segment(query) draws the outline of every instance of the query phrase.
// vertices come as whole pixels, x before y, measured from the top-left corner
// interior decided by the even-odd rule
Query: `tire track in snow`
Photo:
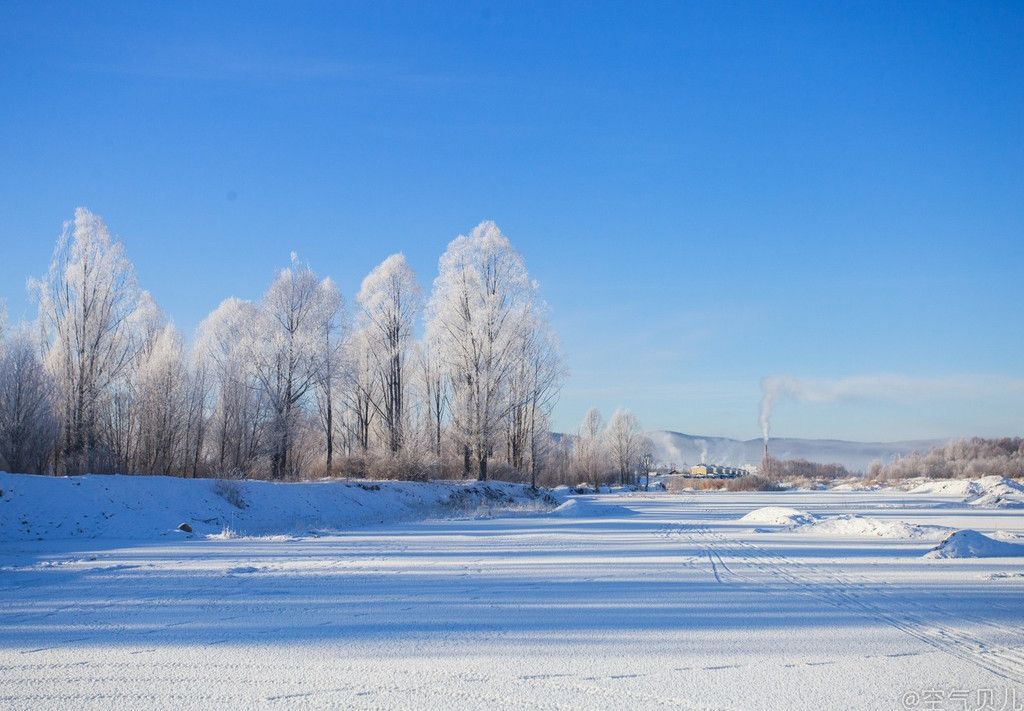
[[[870,617],[876,617],[896,628],[932,646],[972,662],[1006,679],[1020,683],[1024,678],[1024,646],[1010,647],[995,643],[961,628],[935,622],[935,610],[912,600],[877,587],[868,596],[861,591],[873,581],[846,574],[836,574],[819,566],[800,563],[768,551],[748,542],[729,541],[722,536],[709,532],[711,537],[733,549],[744,548],[762,559],[770,558],[769,563],[775,574],[783,575],[794,584],[802,587],[807,594],[825,596],[826,601],[841,609],[850,606]],[[955,619],[988,628],[995,634],[1012,636],[1022,641],[1020,631],[962,611],[957,611]],[[833,586],[825,588],[800,575],[801,570],[809,572]],[[883,598],[891,604],[884,607],[878,604],[879,598]]]
[[[1012,682],[1024,684],[1024,642],[1020,631],[959,610],[956,618],[993,631],[993,635],[1003,635],[1020,640],[1021,645],[1007,646],[965,630],[936,621],[934,610],[914,601],[879,588],[876,582],[847,573],[837,574],[822,567],[794,560],[746,541],[733,540],[702,525],[675,524],[661,529],[657,533],[668,538],[685,538],[695,543],[711,565],[714,578],[721,584],[728,584],[730,578],[760,586],[767,591],[791,590],[823,601],[836,608],[882,621],[937,650],[951,654]],[[722,549],[744,565],[743,572],[736,572],[723,560]],[[862,592],[867,585],[874,585],[869,597]],[[887,605],[878,604],[881,598]]]
[[[717,566],[715,562],[715,556],[713,555],[713,551],[709,548],[704,548],[704,552],[706,555],[710,563],[714,577],[719,584],[722,584],[723,582],[718,572]]]

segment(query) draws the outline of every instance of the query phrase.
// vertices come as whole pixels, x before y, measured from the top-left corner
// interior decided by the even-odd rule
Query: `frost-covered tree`
[[[618,409],[613,415],[604,434],[605,445],[618,473],[620,484],[625,485],[632,484],[634,475],[637,470],[638,464],[645,451],[644,446],[645,442],[640,422],[630,410]]]
[[[323,364],[319,344],[326,323],[335,317],[340,301],[336,286],[328,279],[321,281],[309,267],[301,265],[293,252],[291,267],[280,270],[262,300],[251,342],[250,356],[256,380],[267,396],[273,415],[269,436],[271,477],[278,479],[297,476],[299,472],[293,457],[293,452],[305,415],[302,404],[321,376]]]
[[[549,412],[542,415],[538,414],[531,430],[529,442],[530,451],[529,466],[531,482],[531,486],[536,487],[545,473],[551,474],[552,470],[556,469],[561,465],[559,446],[551,434],[552,424]],[[564,477],[565,468],[561,472]]]
[[[152,353],[157,339],[167,324],[167,318],[148,292],[141,291],[135,309],[126,322],[126,332],[131,340],[133,356],[112,383],[103,413],[103,446],[115,470],[124,473],[147,473],[139,455],[139,445],[142,434],[140,421],[141,407],[139,400],[139,374]]]
[[[574,447],[574,463],[578,474],[583,480],[592,483],[596,491],[608,471],[608,458],[603,435],[605,428],[605,422],[603,416],[597,408],[591,408],[586,414],[580,426]]]
[[[506,432],[509,464],[522,474],[529,471],[532,485],[536,486],[538,469],[550,447],[549,417],[566,373],[564,363],[557,340],[551,332],[541,304],[539,300],[520,333],[520,339],[514,351],[514,366],[510,372],[507,391],[509,399]]]
[[[196,371],[204,373],[212,405],[206,446],[211,467],[218,473],[252,474],[258,467],[264,441],[264,433],[269,419],[266,395],[258,386],[251,367],[249,342],[252,337],[251,331],[258,318],[258,309],[253,303],[230,297],[220,304],[198,327],[195,342]]]
[[[536,285],[529,278],[522,258],[494,223],[488,221],[480,224],[467,236],[460,236],[451,242],[439,263],[439,272],[428,307],[427,338],[438,346],[438,358],[443,365],[451,399],[450,418],[453,432],[464,457],[464,473],[468,474],[474,462],[481,480],[487,479],[487,462],[500,435],[511,403],[507,389],[512,372],[518,365],[518,352],[536,302]]]
[[[135,378],[136,405],[138,428],[135,471],[140,473],[169,475],[180,474],[186,470],[187,455],[185,447],[189,428],[189,400],[191,395],[191,378],[181,336],[173,325],[167,324],[159,332],[147,348]]]
[[[194,349],[186,354],[186,363],[188,370],[188,383],[185,394],[185,433],[183,445],[183,458],[181,476],[199,477],[201,471],[207,472],[203,457],[209,425],[208,413],[210,397],[210,383],[209,372],[205,362],[198,357]]]
[[[444,370],[438,356],[439,346],[435,343],[425,341],[418,344],[415,357],[418,389],[422,408],[424,441],[433,457],[439,464],[442,456],[442,441],[445,430],[445,420],[448,407],[448,390]]]
[[[350,442],[349,453],[356,452],[364,456],[368,451],[370,444],[370,436],[376,417],[376,410],[373,404],[377,399],[377,390],[379,383],[375,377],[373,351],[364,330],[356,330],[350,339],[349,352],[350,363],[346,391],[348,441]]]
[[[409,380],[408,363],[412,339],[413,324],[422,304],[422,295],[413,271],[402,254],[396,254],[387,258],[366,277],[356,298],[359,308],[357,312],[357,326],[363,335],[369,356],[368,364],[378,385],[377,390],[378,398],[372,402],[379,416],[386,449],[393,454],[397,454],[404,444],[407,421]]]
[[[345,384],[347,366],[346,349],[348,334],[348,327],[342,294],[335,288],[325,299],[318,338],[319,374],[315,383],[317,411],[324,439],[325,455],[325,474],[330,477],[333,473],[336,437],[342,420],[339,411],[343,398],[338,390]]]
[[[112,238],[102,220],[84,208],[78,208],[72,221],[66,222],[57,244],[47,277],[31,283],[38,302],[40,327],[44,337],[45,363],[55,382],[60,435],[56,470],[66,473],[81,473],[109,466],[109,459],[105,454],[102,435],[103,409],[112,397],[112,388],[135,357],[138,345],[131,332],[130,320],[138,305],[139,292],[132,264],[125,255],[121,242]]]
[[[53,382],[39,357],[37,347],[26,330],[16,331],[9,339],[0,338],[0,465],[10,471],[21,473],[43,473],[47,471],[57,437],[57,424],[52,407],[54,391]]]

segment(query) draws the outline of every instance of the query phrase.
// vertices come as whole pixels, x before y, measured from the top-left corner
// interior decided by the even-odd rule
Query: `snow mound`
[[[939,480],[935,481],[926,481],[911,489],[908,493],[917,494],[934,494],[965,497],[976,496],[981,494],[981,488],[978,481],[970,480]]]
[[[877,491],[880,487],[877,485],[870,485],[857,482],[845,482],[831,487],[831,491],[842,492],[854,492]]]
[[[554,509],[550,514],[554,516],[569,517],[578,515],[582,507],[581,507],[576,499],[569,499]]]
[[[1015,543],[1024,542],[1024,536],[1010,531],[1001,530],[997,530],[992,533],[990,537],[1002,541]]]
[[[920,538],[939,538],[953,529],[947,527],[928,525],[911,524],[901,520],[886,520],[860,515],[840,515],[803,524],[794,529],[801,533],[838,536],[871,536],[895,539]]]
[[[757,509],[743,516],[740,521],[745,523],[764,524],[789,527],[794,532],[832,536],[870,536],[895,539],[916,538],[929,538],[938,539],[952,531],[949,527],[912,524],[898,520],[886,520],[860,515],[843,515],[824,518],[792,508],[772,506]]]
[[[813,523],[817,518],[806,512],[786,507],[770,506],[757,509],[748,513],[740,519],[741,522],[785,526],[795,526]]]
[[[938,546],[923,556],[929,559],[987,558],[992,557],[1024,557],[1024,545],[999,541],[973,530],[965,529],[955,532],[942,541]]]
[[[567,518],[584,517],[631,516],[636,513],[627,507],[599,502],[593,500],[572,498],[567,500],[552,511],[550,515]]]
[[[1024,508],[1024,499],[1017,497],[1013,497],[1002,494],[986,494],[968,502],[971,507],[990,509],[991,508]]]

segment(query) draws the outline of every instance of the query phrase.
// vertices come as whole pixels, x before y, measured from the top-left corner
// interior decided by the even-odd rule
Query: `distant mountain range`
[[[865,472],[873,460],[888,462],[894,457],[908,454],[915,451],[926,452],[932,448],[946,444],[946,440],[918,440],[880,443],[788,438],[774,438],[769,441],[769,454],[776,459],[801,459],[821,463],[837,463],[854,472]],[[680,469],[700,463],[742,467],[758,466],[764,456],[764,440],[758,439],[744,441],[718,437],[704,437],[669,431],[655,431],[646,433],[654,444],[653,455],[656,463]]]

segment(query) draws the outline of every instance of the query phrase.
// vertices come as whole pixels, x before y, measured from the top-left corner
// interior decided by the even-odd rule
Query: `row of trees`
[[[607,424],[598,409],[592,407],[586,414],[577,434],[572,442],[571,459],[573,478],[580,482],[586,482],[595,487],[615,482],[627,486],[639,483],[639,478],[649,472],[652,466],[651,455],[653,444],[643,433],[641,423],[630,410],[618,409]]]
[[[952,440],[942,447],[936,447],[925,453],[915,452],[887,463],[873,462],[868,469],[868,477],[878,481],[904,479],[918,477],[943,478],[976,478],[988,475],[997,475],[1010,478],[1024,476],[1024,438],[1013,437],[996,439],[970,438]]]
[[[38,301],[38,322],[10,330],[0,325],[0,465],[15,471],[66,474],[110,472],[204,476],[223,474],[289,479],[340,472],[418,476],[460,473],[486,479],[494,466],[534,482],[566,464],[567,451],[560,451],[550,436],[549,417],[567,371],[543,303],[522,259],[494,223],[485,222],[451,242],[441,259],[431,295],[425,298],[406,259],[397,253],[369,273],[355,298],[352,318],[335,283],[319,277],[293,254],[290,266],[278,271],[261,301],[227,299],[200,324],[191,347],[138,283],[121,242],[112,238],[102,220],[81,207],[65,226],[46,277],[29,283]],[[423,338],[415,336],[421,318]]]
[[[783,460],[766,455],[762,460],[759,471],[760,475],[776,482],[795,479],[821,480],[828,481],[847,478],[853,475],[847,468],[838,463],[824,463],[812,462],[805,459],[795,459]]]

